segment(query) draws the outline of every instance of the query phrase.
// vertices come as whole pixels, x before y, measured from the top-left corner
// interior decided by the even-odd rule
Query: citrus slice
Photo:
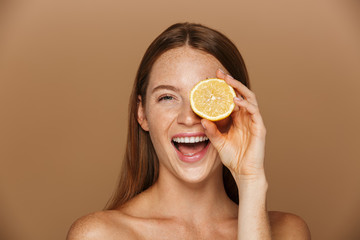
[[[223,119],[229,116],[232,112],[235,106],[233,99],[236,95],[234,89],[223,80],[215,78],[211,78],[209,79],[203,80],[196,84],[193,88],[190,93],[190,101],[191,107],[196,114],[203,118],[213,121],[218,121]]]

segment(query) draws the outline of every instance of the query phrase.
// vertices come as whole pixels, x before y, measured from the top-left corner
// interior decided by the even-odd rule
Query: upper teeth
[[[208,140],[208,137],[204,136],[199,136],[195,137],[177,137],[173,138],[173,141],[179,143],[195,143],[204,141]]]

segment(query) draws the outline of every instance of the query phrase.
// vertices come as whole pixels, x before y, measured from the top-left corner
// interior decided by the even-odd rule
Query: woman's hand
[[[217,150],[224,165],[229,168],[238,185],[247,182],[251,182],[265,179],[264,170],[264,163],[265,141],[266,130],[261,116],[259,110],[255,94],[240,82],[227,75],[220,70],[217,70],[217,77],[226,81],[229,85],[233,87],[237,95],[234,99],[235,108],[231,116],[231,125],[228,131],[224,133],[220,132],[216,124],[206,119],[202,119],[202,123],[205,129],[205,132],[213,145]]]

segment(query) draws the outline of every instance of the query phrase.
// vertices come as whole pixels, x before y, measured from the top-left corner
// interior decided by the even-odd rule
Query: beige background
[[[360,3],[355,0],[323,0],[217,1],[191,0],[173,1],[159,0],[147,1],[83,0],[66,1],[58,0],[0,0],[0,240],[14,240],[64,239],[71,223],[78,217],[103,208],[114,189],[124,149],[127,122],[127,104],[131,86],[141,57],[149,43],[165,28],[178,21],[199,22],[222,31],[237,44],[247,64],[254,90],[257,95],[268,130],[266,166],[270,187],[268,197],[269,209],[293,212],[303,217],[309,225],[314,239],[341,240],[360,240],[360,170],[359,137],[360,44]]]

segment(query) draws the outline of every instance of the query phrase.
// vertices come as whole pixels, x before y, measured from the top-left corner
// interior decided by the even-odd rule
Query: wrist
[[[235,174],[233,171],[232,174],[234,179],[238,187],[238,189],[245,188],[266,188],[266,190],[268,186],[268,182],[267,182],[264,170],[263,170],[257,175],[245,175]]]
[[[253,202],[256,198],[257,199],[261,202],[266,200],[266,198],[268,187],[268,183],[265,177],[261,178],[255,179],[249,179],[238,181],[236,180],[238,188],[239,198],[239,200],[244,200],[249,199]]]

